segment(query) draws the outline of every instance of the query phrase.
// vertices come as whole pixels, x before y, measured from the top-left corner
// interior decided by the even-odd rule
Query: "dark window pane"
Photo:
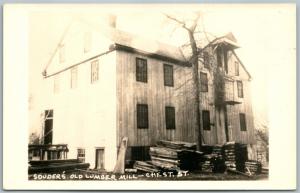
[[[139,58],[136,58],[136,80],[142,82],[147,82],[147,60]]]
[[[206,130],[210,130],[210,112],[206,110],[204,110],[202,111],[202,115],[203,129]]]
[[[203,55],[204,66],[205,68],[209,68],[209,64],[210,60],[209,62],[209,56],[208,52],[204,52]]]
[[[222,51],[220,47],[218,47],[216,51],[217,53],[217,65],[218,67],[222,67],[222,58],[221,54],[222,56]]]
[[[242,131],[246,131],[247,130],[246,119],[245,114],[244,113],[240,113],[239,115],[240,119],[240,130]]]
[[[239,98],[243,98],[244,94],[243,96],[243,85],[242,81],[237,81],[238,92],[238,96]]]
[[[227,54],[228,54],[227,50],[223,48],[224,60],[224,64],[225,72],[228,73],[228,61]]]
[[[174,86],[173,77],[173,67],[172,65],[164,64],[164,85],[167,86]]]
[[[137,104],[137,128],[141,129],[146,128],[148,128],[148,105],[146,104]]]
[[[173,107],[165,107],[166,124],[166,129],[175,129],[175,108]]]
[[[200,81],[201,83],[200,87],[201,85],[200,91],[203,92],[208,92],[208,81],[207,74],[202,72],[200,72]]]

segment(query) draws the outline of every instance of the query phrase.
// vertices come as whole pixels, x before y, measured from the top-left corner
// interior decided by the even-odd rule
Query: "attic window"
[[[65,62],[65,45],[61,44],[63,45],[60,45],[59,52],[59,62],[61,63]]]
[[[243,98],[244,94],[243,96],[243,82],[241,81],[237,81],[238,96],[239,98]]]
[[[205,68],[209,68],[209,64],[210,60],[209,62],[209,56],[208,52],[204,52],[203,55],[203,60],[204,66]]]
[[[236,60],[235,65],[235,75],[238,76],[239,76],[239,64]]]

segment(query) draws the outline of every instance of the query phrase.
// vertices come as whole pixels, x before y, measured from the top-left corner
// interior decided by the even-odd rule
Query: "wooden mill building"
[[[124,32],[112,27],[102,27],[82,22],[73,22],[66,30],[44,72],[44,92],[47,96],[42,107],[45,115],[45,120],[43,130],[43,144],[68,144],[70,158],[78,158],[91,164],[91,168],[102,169],[111,171],[116,163],[118,146],[122,137],[128,137],[128,147],[126,156],[128,160],[140,160],[148,158],[148,148],[160,139],[185,141],[198,143],[198,132],[202,135],[202,143],[209,144],[220,144],[232,140],[243,143],[254,144],[253,129],[253,119],[249,87],[251,77],[233,50],[237,48],[234,36],[230,35],[219,38],[209,44],[199,58],[199,74],[201,82],[201,91],[200,95],[201,105],[201,130],[197,132],[196,117],[196,108],[193,93],[195,86],[192,81],[192,68],[184,56],[180,48],[172,46]],[[225,74],[226,83],[224,88],[225,92],[223,104],[216,108],[215,100],[214,75],[211,66],[218,66]]]

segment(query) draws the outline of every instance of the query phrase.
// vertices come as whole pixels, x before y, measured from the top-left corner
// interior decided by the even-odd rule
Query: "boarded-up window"
[[[200,72],[200,81],[201,85],[200,86],[201,92],[208,92],[208,80],[207,73]]]
[[[243,96],[243,85],[242,81],[237,81],[238,96],[239,98],[243,98],[244,94]]]
[[[202,112],[202,116],[203,130],[210,130],[210,112],[206,110],[203,110]]]
[[[209,62],[210,64],[209,56],[208,52],[204,52],[203,55],[203,60],[204,66],[205,68],[209,68]]]
[[[146,104],[137,104],[137,128],[140,129],[147,129],[148,127],[148,105]]]
[[[174,129],[176,128],[175,123],[176,122],[175,119],[175,107],[165,107],[166,124],[166,129]]]
[[[93,83],[97,81],[99,77],[98,78],[99,74],[99,64],[98,60],[94,60],[96,61],[92,61],[91,64],[91,83]]]
[[[136,58],[136,80],[142,82],[147,82],[147,60],[139,58]]]
[[[59,80],[59,78],[60,80],[59,75],[55,75],[54,78],[54,93],[59,93],[60,89],[60,84]]]
[[[65,45],[61,44],[63,45],[60,45],[59,50],[59,62],[61,63],[65,62]]]
[[[173,73],[173,67],[172,65],[164,64],[164,85],[167,86],[174,86]]]
[[[92,33],[90,32],[86,32],[84,35],[84,53],[86,53],[90,51],[92,42]]]
[[[71,88],[76,88],[77,86],[77,67],[73,67],[71,70]]]
[[[84,163],[85,161],[85,149],[81,148],[78,148],[77,151],[77,158],[80,162]]]
[[[240,130],[243,131],[247,131],[246,118],[245,114],[244,113],[240,113],[239,115],[240,121]]]
[[[235,65],[235,75],[238,76],[239,76],[239,64],[236,60]]]

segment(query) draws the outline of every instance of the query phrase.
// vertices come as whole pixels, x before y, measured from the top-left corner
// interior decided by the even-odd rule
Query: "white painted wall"
[[[117,156],[116,131],[116,52],[114,51],[95,59],[88,61],[77,66],[77,88],[71,88],[71,69],[65,71],[54,76],[44,79],[45,86],[43,92],[45,93],[43,109],[54,109],[53,128],[53,144],[63,143],[68,144],[69,149],[68,158],[77,158],[77,148],[85,148],[86,157],[85,159],[87,163],[90,163],[90,168],[95,168],[95,160],[96,148],[100,147],[105,149],[105,169],[110,172],[114,168]],[[90,52],[84,53],[83,41],[86,30],[79,25],[71,28],[64,41],[66,55],[66,59],[64,63],[59,63],[58,56],[60,54],[57,53],[48,69],[48,75],[69,66],[104,52],[107,51],[111,42],[109,40],[102,38],[99,34],[93,33],[92,38],[92,48]],[[95,83],[91,84],[91,62],[95,60],[99,60],[99,79]],[[58,79],[59,88],[59,92],[54,92],[54,79]]]

